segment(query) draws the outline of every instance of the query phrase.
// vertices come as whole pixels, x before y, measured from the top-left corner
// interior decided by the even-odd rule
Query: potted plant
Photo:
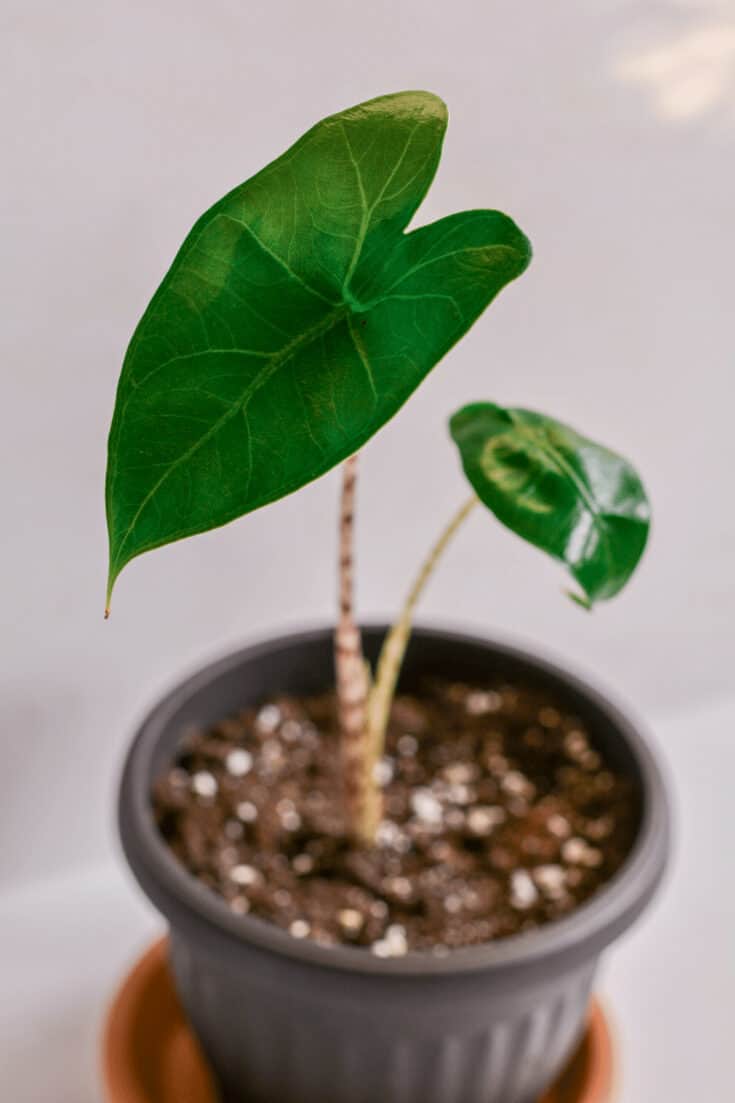
[[[508,217],[496,211],[466,211],[405,233],[437,169],[447,119],[442,100],[423,91],[384,96],[322,120],[274,162],[215,204],[193,227],[132,337],[120,379],[109,443],[107,500],[110,552],[109,597],[121,568],[141,552],[219,525],[274,501],[343,462],[339,531],[339,611],[336,627],[253,646],[197,672],[158,704],[141,727],[125,766],[119,813],[124,848],[137,879],[171,924],[171,964],[182,1003],[213,1067],[224,1102],[531,1103],[554,1077],[580,1036],[599,954],[645,907],[662,874],[667,848],[667,806],[657,766],[637,729],[597,692],[547,661],[489,641],[411,627],[416,601],[453,535],[479,502],[511,530],[566,564],[583,606],[612,597],[626,584],[644,551],[650,514],[643,486],[629,462],[548,416],[485,402],[462,407],[449,423],[472,494],[440,533],[393,625],[359,629],[353,606],[353,541],[357,452],[400,406],[505,285],[523,272],[530,259],[529,241]]]

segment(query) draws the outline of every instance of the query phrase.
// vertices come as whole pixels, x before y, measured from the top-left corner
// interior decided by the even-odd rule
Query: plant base
[[[151,947],[126,977],[108,1013],[103,1040],[103,1074],[107,1103],[216,1103],[216,1094],[212,1079],[200,1049],[186,1022],[173,986],[167,963],[167,940],[161,940]],[[609,1103],[613,1078],[613,1054],[608,1026],[599,1005],[593,1004],[586,1035],[563,1073],[539,1103]]]
[[[188,733],[154,785],[153,802],[158,825],[174,856],[210,891],[214,890],[236,915],[249,915],[325,945],[361,946],[382,957],[400,957],[415,950],[440,955],[519,934],[570,914],[598,892],[625,863],[637,834],[640,815],[639,791],[629,773],[596,749],[596,731],[561,694],[527,679],[488,673],[475,687],[450,679],[428,678],[412,693],[399,693],[390,714],[381,783],[384,806],[374,848],[350,846],[341,810],[344,778],[339,770],[341,740],[334,694],[268,694],[260,705]]]

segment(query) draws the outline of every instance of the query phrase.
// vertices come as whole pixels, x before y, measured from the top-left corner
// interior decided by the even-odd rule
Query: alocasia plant
[[[348,816],[356,839],[369,843],[380,815],[380,801],[373,774],[414,604],[434,563],[472,503],[462,508],[431,555],[384,650],[372,688],[352,607],[352,541],[357,451],[391,417],[504,286],[523,272],[531,257],[529,242],[511,219],[495,210],[468,210],[405,233],[436,172],[447,119],[443,101],[426,92],[403,92],[369,101],[321,121],[275,161],[220,200],[199,219],[180,249],[133,335],[121,373],[109,441],[106,499],[110,548],[108,601],[120,570],[138,554],[178,539],[214,528],[292,492],[345,460],[340,526],[340,611],[334,640]],[[566,562],[590,599],[609,596],[625,582],[642,551],[645,497],[633,473],[614,457],[538,415],[478,405],[459,412],[451,424],[469,478],[479,498],[507,525]]]

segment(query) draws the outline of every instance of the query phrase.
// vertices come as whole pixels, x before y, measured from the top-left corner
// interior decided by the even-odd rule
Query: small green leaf
[[[544,415],[521,409],[505,409],[488,402],[465,406],[450,419],[450,432],[458,447],[465,473],[479,498],[507,528],[564,563],[586,596],[570,595],[584,607],[617,594],[627,582],[641,558],[648,537],[650,512],[645,490],[633,467],[621,456],[576,433],[573,429]]]
[[[521,231],[502,213],[478,210],[455,214],[410,233],[403,233],[435,175],[446,125],[446,109],[440,98],[425,92],[405,92],[378,98],[321,121],[278,159],[215,204],[194,226],[137,327],[124,361],[110,435],[106,495],[110,550],[109,588],[126,563],[148,549],[218,526],[294,491],[351,455],[393,416],[437,362],[466,331],[497,293],[528,266],[531,248]]]

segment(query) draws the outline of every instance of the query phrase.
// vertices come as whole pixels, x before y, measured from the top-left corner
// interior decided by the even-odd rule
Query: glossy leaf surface
[[[294,491],[356,451],[399,409],[435,364],[464,333],[504,285],[524,271],[531,255],[527,240],[511,220],[499,212],[478,210],[455,214],[409,233],[403,233],[435,175],[446,125],[443,101],[426,92],[407,92],[379,98],[321,121],[278,159],[205,212],[190,233],[135,331],[123,366],[109,441],[107,510],[110,545],[110,588],[125,563],[148,549],[217,526]]]
[[[565,564],[585,595],[570,595],[587,606],[615,595],[625,585],[641,558],[648,536],[650,511],[645,491],[636,471],[624,458],[547,416],[522,409],[505,409],[485,402],[466,406],[451,417],[450,432],[459,449],[465,473],[481,501],[512,531]]]

